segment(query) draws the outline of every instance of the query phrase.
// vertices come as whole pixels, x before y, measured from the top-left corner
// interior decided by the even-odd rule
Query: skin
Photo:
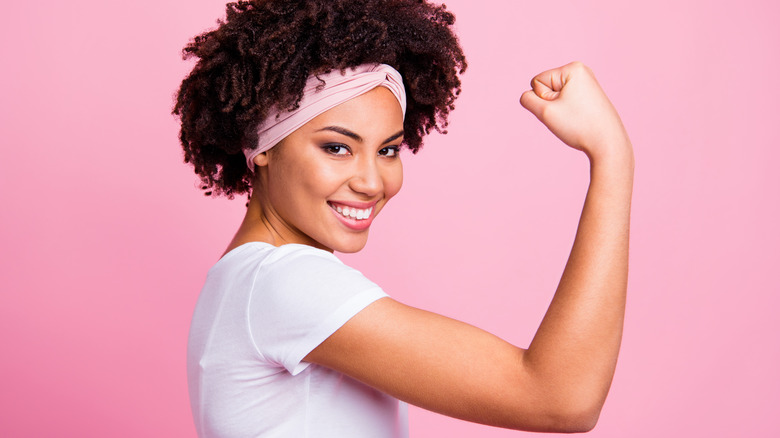
[[[270,150],[254,158],[257,170],[253,185],[254,189],[245,218],[228,251],[246,242],[261,241],[278,246],[290,243],[305,244],[329,251],[351,253],[361,250],[367,242],[369,229],[355,230],[345,225],[334,212],[330,205],[350,205],[354,207],[373,208],[372,220],[400,189],[403,181],[403,172],[398,150],[403,139],[403,117],[400,105],[392,93],[384,87],[380,87],[344,103],[318,116],[291,134]]]
[[[633,148],[617,113],[588,67],[576,62],[538,74],[519,102],[566,144],[585,153],[590,162],[590,183],[571,254],[550,306],[529,347],[523,350],[473,326],[384,298],[365,308],[308,355],[304,360],[340,371],[402,400],[453,417],[503,427],[533,431],[566,432],[588,431],[595,426],[613,377],[621,339],[625,305],[628,262],[629,219],[634,167]],[[316,246],[334,249],[359,249],[363,237],[328,233],[299,219],[296,224],[281,224],[269,213],[274,212],[283,220],[286,209],[275,207],[274,194],[262,189],[259,202],[253,197],[246,219],[234,242],[258,240],[281,245],[283,236],[295,236]],[[357,197],[389,199],[401,185],[376,157],[368,159],[360,152],[361,165],[356,165],[342,175],[344,182],[336,193]],[[381,140],[395,131],[377,116],[370,123],[354,125],[370,152],[377,153]],[[360,191],[348,183],[350,171],[357,178],[372,174],[371,180],[384,183],[382,190]],[[258,182],[271,184],[274,154],[270,154],[256,163],[269,169],[258,173]],[[382,105],[356,111],[354,115],[368,114]],[[383,125],[384,131],[375,133],[371,123]],[[292,166],[293,157],[285,157]]]

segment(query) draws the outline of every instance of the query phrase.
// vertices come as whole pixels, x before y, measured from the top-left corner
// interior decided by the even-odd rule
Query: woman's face
[[[399,152],[399,146],[403,138],[403,119],[400,105],[391,92],[382,86],[335,107],[316,117],[291,134],[270,150],[254,159],[259,167],[259,189],[262,193],[263,214],[268,224],[281,242],[306,244],[327,250],[348,253],[359,251],[365,246],[370,225],[381,209],[401,188],[403,175]]]

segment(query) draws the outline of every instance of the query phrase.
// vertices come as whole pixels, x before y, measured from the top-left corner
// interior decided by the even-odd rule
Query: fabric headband
[[[244,150],[249,168],[254,169],[253,158],[270,149],[293,132],[317,116],[338,105],[368,92],[379,86],[389,89],[398,100],[405,118],[406,96],[402,78],[399,72],[390,66],[383,64],[364,64],[347,70],[343,73],[338,69],[322,75],[315,75],[308,78],[298,109],[271,114],[258,126],[258,143],[255,148]]]

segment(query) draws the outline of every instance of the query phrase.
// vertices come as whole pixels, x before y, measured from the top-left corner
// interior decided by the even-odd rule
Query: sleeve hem
[[[388,296],[381,288],[376,287],[360,293],[354,296],[342,305],[318,326],[311,331],[309,335],[305,337],[302,342],[293,348],[283,365],[292,375],[296,375],[305,370],[311,364],[307,362],[303,362],[303,358],[346,323],[349,320],[369,305],[377,300]]]

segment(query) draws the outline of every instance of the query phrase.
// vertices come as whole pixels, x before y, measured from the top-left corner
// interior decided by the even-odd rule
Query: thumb
[[[527,90],[521,95],[520,100],[520,104],[540,120],[545,107],[549,104],[549,101],[544,99],[540,97],[532,90]]]

